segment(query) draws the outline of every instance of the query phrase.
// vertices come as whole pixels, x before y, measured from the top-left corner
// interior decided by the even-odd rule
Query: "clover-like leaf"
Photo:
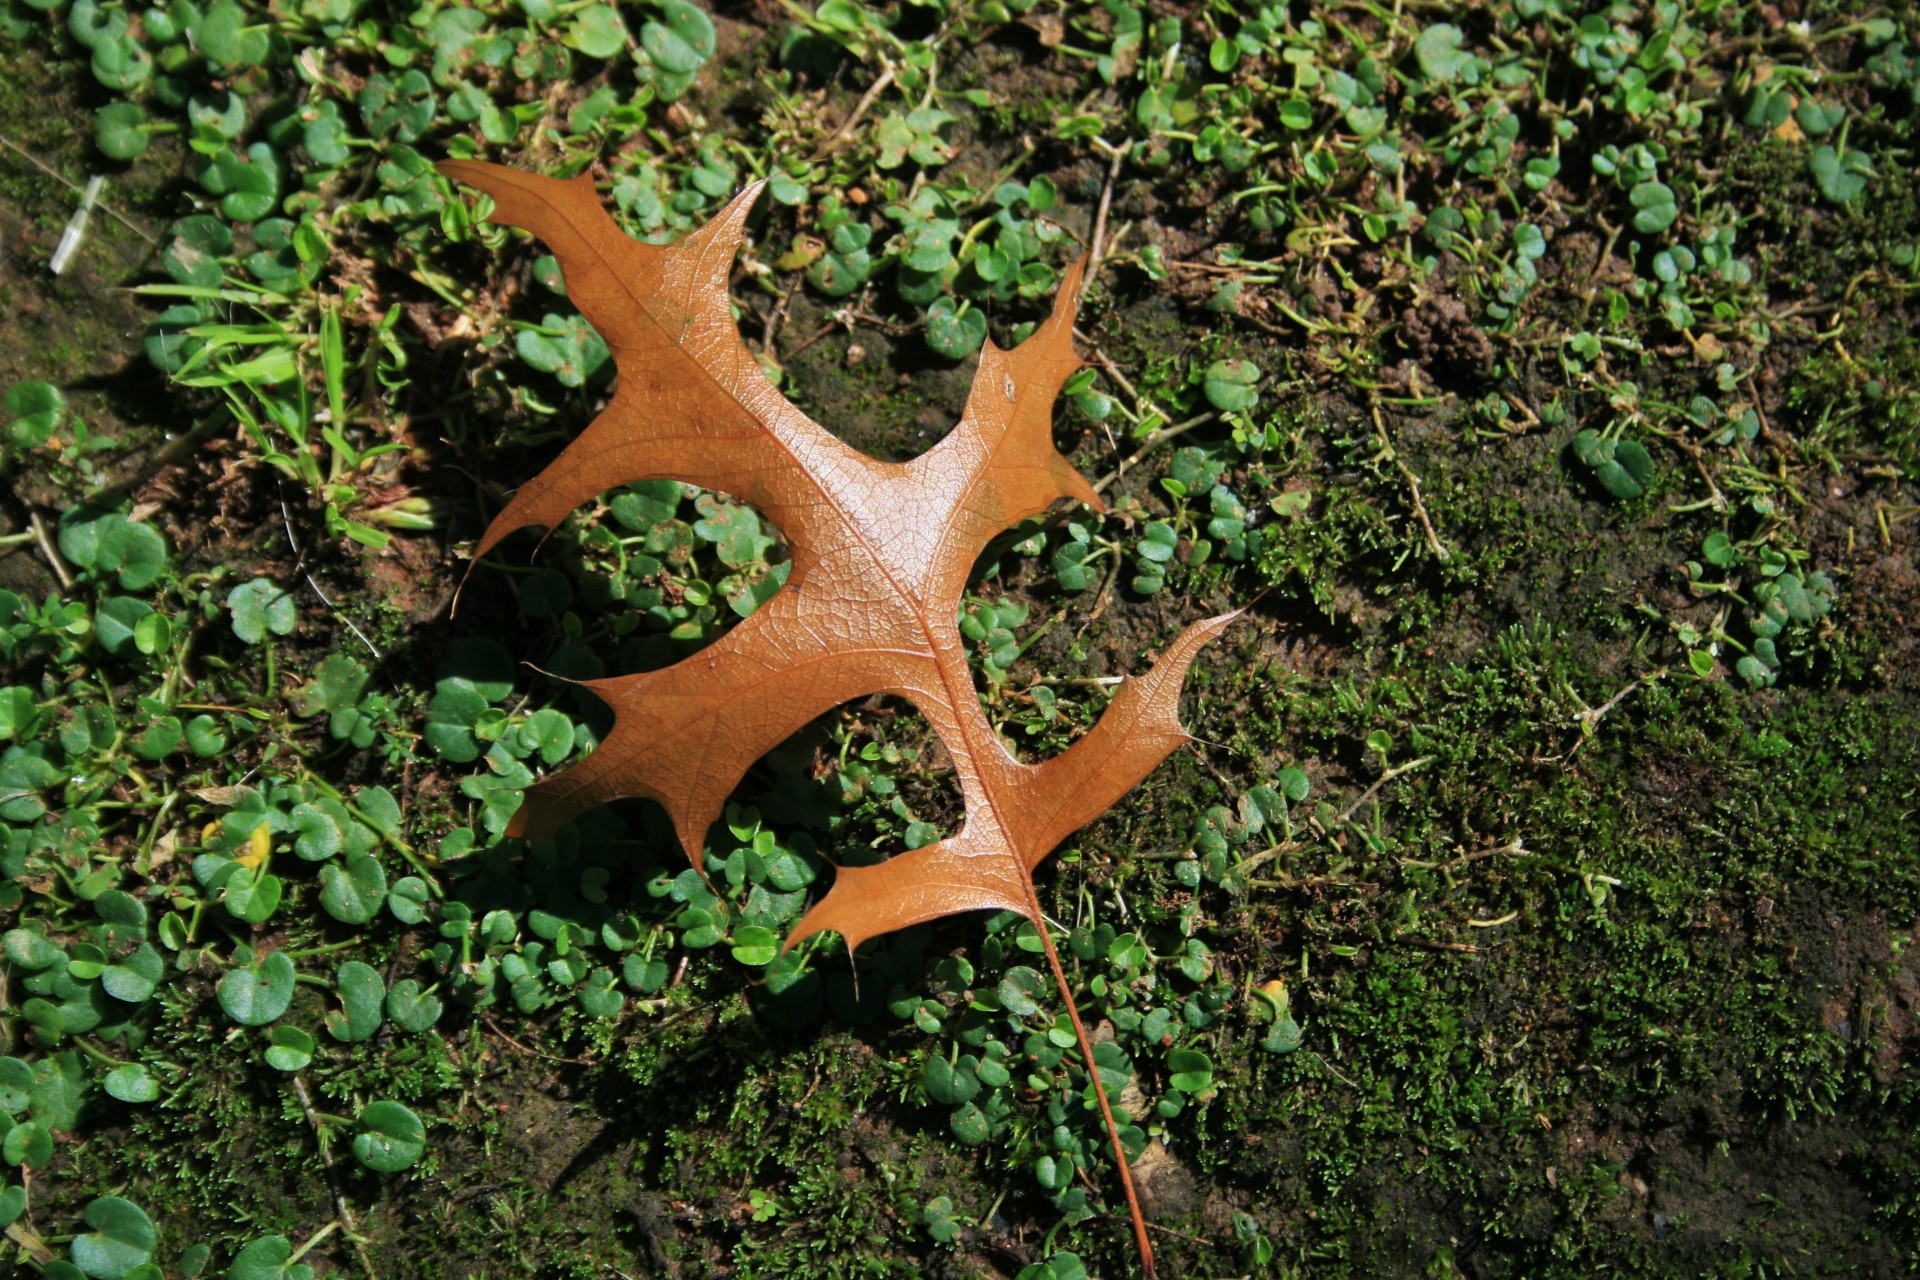
[[[1647,233],[1662,232],[1674,224],[1679,213],[1674,192],[1664,183],[1650,180],[1636,184],[1628,195],[1636,211],[1632,224],[1637,230]]]

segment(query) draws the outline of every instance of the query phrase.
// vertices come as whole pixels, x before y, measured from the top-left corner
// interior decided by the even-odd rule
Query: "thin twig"
[[[1438,560],[1445,564],[1450,558],[1450,553],[1440,541],[1428,516],[1422,497],[1418,479],[1399,457],[1388,436],[1378,400],[1374,399],[1370,406],[1373,420],[1381,447],[1386,457],[1392,461],[1408,483],[1411,492],[1414,514],[1423,531],[1430,549]]]
[[[46,164],[4,135],[0,135],[0,144],[15,152],[50,177],[78,193],[84,194],[85,188]],[[99,207],[150,245],[158,247],[158,240],[119,212],[110,203],[99,203]]]
[[[65,593],[74,589],[74,582],[64,563],[38,512],[30,513],[30,525],[38,545]]]
[[[516,1049],[526,1054],[562,1064],[586,1067],[597,1066],[596,1060],[559,1057],[532,1048],[516,1040],[505,1032],[499,1026],[489,1015],[483,1014],[482,1019],[493,1033]],[[682,973],[685,964],[683,956]]]
[[[861,120],[877,98],[895,80],[896,66],[890,61],[884,61],[881,75],[866,92],[846,119],[822,144],[822,154],[830,153],[838,148],[851,129]]]
[[[1386,783],[1429,764],[1438,757],[1430,755],[1412,760],[1388,770],[1339,815],[1332,825],[1336,828],[1347,823],[1356,812],[1373,798]],[[1243,875],[1273,859],[1281,853],[1295,851],[1305,846],[1292,839],[1280,842],[1241,861],[1234,869],[1234,875]]]
[[[324,1127],[302,1077],[297,1072],[291,1077],[295,1093],[316,1136],[316,1142],[334,1204],[336,1217],[346,1237],[352,1245],[363,1269],[370,1280],[377,1280],[377,1273],[358,1230],[356,1221],[341,1189],[327,1145]]]
[[[1142,1269],[1143,1280],[1156,1280],[1153,1253],[1137,1191],[1118,1125],[1101,1078],[1092,1042],[1082,1020],[1068,980],[1043,913],[1038,906],[1037,897],[1032,897],[1031,902],[1039,936],[1074,1029],[1079,1048],[1086,1064],[1098,1104],[1107,1128],[1128,1207]]]
[[[1089,280],[1096,276],[1102,263],[1106,247],[1106,231],[1113,189],[1120,171],[1125,152],[1123,148],[1112,148],[1109,166],[1098,205],[1089,254],[1089,266],[1086,274]]]
[[[1137,465],[1144,456],[1160,446],[1214,420],[1218,415],[1211,410],[1179,423],[1164,427],[1147,438],[1134,453],[1119,463],[1113,471],[1093,484],[1094,492],[1103,492],[1124,475],[1127,470]]]
[[[347,615],[340,610],[321,588],[311,573],[305,570],[306,554],[294,531],[287,502],[282,496],[281,502],[285,532],[296,558],[295,571],[300,573],[309,587],[322,603],[337,618],[365,645],[377,660],[384,661],[384,656],[377,646],[363,633]]]

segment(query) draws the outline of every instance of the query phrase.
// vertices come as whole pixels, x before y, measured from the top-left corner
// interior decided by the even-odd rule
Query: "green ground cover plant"
[[[950,836],[963,818],[950,760],[909,705],[873,698],[839,707],[748,772],[691,872],[660,809],[624,803],[529,842],[505,834],[527,786],[593,752],[611,720],[572,680],[652,670],[700,652],[788,584],[784,533],[737,496],[657,480],[610,490],[550,534],[496,551],[450,613],[472,540],[608,399],[615,368],[542,246],[477,218],[432,165],[451,156],[593,179],[626,232],[659,243],[698,227],[749,181],[767,180],[730,283],[742,338],[780,392],[875,457],[915,457],[959,417],[980,345],[1025,338],[1081,254],[1094,264],[1055,438],[1108,503],[1024,521],[978,558],[958,620],[986,718],[1023,761],[1059,755],[1190,619],[1249,609],[1194,670],[1182,717],[1198,739],[1049,862],[1040,902],[1129,1130],[1163,1275],[1900,1277],[1919,1264],[1920,985],[1914,554],[1920,451],[1915,145],[1920,27],[1902,6],[1529,0],[1502,6],[977,3],[635,4],[6,0],[0,40],[0,1215],[11,1260],[48,1277],[1122,1276],[1132,1252],[1089,1089],[1031,923],[1006,915],[919,926],[860,950],[778,951],[834,871]]]

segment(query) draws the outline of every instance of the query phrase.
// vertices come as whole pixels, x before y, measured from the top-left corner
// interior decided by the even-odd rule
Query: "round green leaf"
[[[0,948],[8,961],[22,969],[36,971],[47,968],[62,958],[63,950],[41,934],[25,928],[16,928],[8,931],[0,941]]]
[[[387,995],[385,1004],[387,1016],[401,1029],[413,1033],[424,1033],[433,1027],[443,1012],[443,1003],[437,996],[423,993],[417,980],[409,978],[395,983]]]
[[[519,727],[518,734],[521,745],[526,751],[538,753],[544,764],[557,765],[572,751],[576,738],[572,721],[566,714],[556,709],[547,708],[535,712]]]
[[[971,1101],[979,1092],[980,1084],[969,1059],[963,1058],[957,1066],[938,1054],[932,1054],[923,1062],[922,1083],[930,1099],[943,1105],[956,1105]]]
[[[3,402],[8,424],[5,429],[5,443],[21,448],[35,448],[45,443],[64,420],[66,405],[63,393],[53,385],[38,380],[16,384],[8,391]]]
[[[277,584],[266,578],[256,578],[233,588],[225,601],[232,612],[232,628],[237,637],[249,644],[258,644],[268,632],[284,636],[292,633],[298,623],[294,598]]]
[[[278,876],[241,866],[233,871],[225,881],[222,898],[229,912],[238,919],[255,924],[261,923],[270,918],[282,899],[285,885]]]
[[[144,152],[150,141],[144,114],[138,104],[120,100],[97,109],[95,115],[95,141],[100,151],[112,160],[128,160]]]
[[[16,1125],[7,1132],[4,1140],[0,1140],[0,1157],[9,1165],[39,1168],[52,1158],[54,1147],[50,1131],[37,1122],[30,1121]]]
[[[336,974],[336,983],[345,1011],[329,1016],[326,1027],[335,1040],[348,1043],[366,1040],[376,1033],[382,1023],[386,997],[385,985],[378,971],[361,961],[349,961],[339,967]]]
[[[165,962],[159,951],[150,944],[143,942],[134,952],[118,963],[107,967],[101,975],[101,985],[113,998],[133,1004],[138,1004],[150,999],[165,974]]]
[[[926,334],[928,345],[939,354],[950,359],[960,359],[978,350],[985,339],[987,328],[986,315],[964,301],[957,304],[950,298],[943,297],[934,301],[927,311]]]
[[[665,22],[647,22],[642,26],[641,43],[648,57],[657,68],[673,75],[686,76],[698,70],[714,52],[717,35],[707,14],[687,0],[667,0],[664,10]]]
[[[217,0],[205,10],[205,16],[191,29],[195,47],[209,61],[222,70],[234,70],[262,59],[267,51],[267,36],[263,29],[246,27],[246,11],[234,0]]]
[[[489,706],[488,700],[471,681],[461,677],[449,677],[438,682],[435,693],[429,705],[425,735],[428,746],[443,758],[456,763],[466,763],[480,758],[481,748],[472,728]]]
[[[617,978],[610,969],[600,968],[589,974],[579,993],[579,1001],[582,1008],[588,1015],[597,1018],[612,1018],[618,1016],[624,1006],[626,996],[616,988]]]
[[[387,906],[395,918],[404,924],[419,924],[425,919],[427,906],[431,899],[431,891],[426,882],[418,876],[407,876],[394,883],[389,892]]]
[[[1036,997],[1048,987],[1047,979],[1031,968],[1017,966],[1008,970],[997,988],[1002,1008],[1020,1018],[1030,1017],[1038,1012],[1040,1007]]]
[[[344,846],[344,839],[340,823],[333,814],[310,803],[302,803],[291,810],[290,819],[296,834],[295,851],[301,858],[317,862],[324,861],[340,852]]]
[[[1645,181],[1636,185],[1630,193],[1630,200],[1637,211],[1633,220],[1634,227],[1644,233],[1653,233],[1665,230],[1675,222],[1679,213],[1673,190],[1665,184],[1655,181]]]
[[[14,1057],[0,1057],[0,1114],[17,1115],[29,1107],[35,1085],[33,1070],[25,1061]]]
[[[210,715],[204,713],[194,716],[187,724],[185,730],[186,745],[197,755],[204,757],[216,756],[225,750],[229,740],[220,722]]]
[[[992,1125],[985,1113],[974,1103],[966,1102],[953,1111],[950,1121],[951,1129],[959,1140],[968,1145],[977,1146],[985,1143],[992,1137]]]
[[[269,1046],[264,1055],[268,1064],[281,1071],[294,1072],[304,1069],[312,1060],[316,1045],[312,1035],[299,1027],[276,1026],[271,1033]]]
[[[291,1244],[285,1237],[271,1236],[249,1242],[236,1256],[226,1272],[226,1280],[312,1280],[312,1270],[304,1264],[288,1265],[293,1253]]]
[[[320,875],[322,884],[321,903],[324,909],[336,919],[349,924],[363,924],[371,921],[384,901],[386,893],[386,877],[380,862],[369,854],[349,853],[343,859],[322,865]]]
[[[123,93],[134,91],[146,83],[151,76],[153,61],[151,54],[141,45],[130,39],[122,38],[109,41],[102,41],[93,48],[90,66],[96,80],[106,88]]]
[[[1190,1094],[1202,1092],[1211,1087],[1213,1066],[1210,1058],[1201,1051],[1183,1048],[1174,1050],[1169,1056],[1168,1063],[1171,1084],[1176,1090]]]
[[[143,1103],[153,1101],[159,1095],[159,1086],[142,1063],[130,1063],[117,1067],[106,1075],[104,1082],[105,1088],[112,1097],[127,1103]]]
[[[236,1022],[251,1026],[267,1025],[282,1016],[290,1006],[296,983],[296,972],[293,962],[284,953],[276,951],[231,970],[221,979],[216,989],[216,996],[224,1012]]]
[[[1261,377],[1261,371],[1253,362],[1241,359],[1224,359],[1213,362],[1206,370],[1203,381],[1203,391],[1214,408],[1222,412],[1248,412],[1258,403],[1258,393],[1255,388]]]
[[[779,937],[771,930],[764,927],[748,925],[734,931],[731,952],[735,960],[743,964],[753,966],[763,966],[771,963],[779,951]]]
[[[150,1219],[138,1206],[118,1196],[100,1196],[88,1204],[84,1217],[93,1232],[76,1237],[70,1247],[72,1261],[85,1274],[98,1280],[123,1280],[131,1270],[149,1261],[157,1241],[157,1233]]]
[[[414,1163],[425,1151],[424,1126],[416,1114],[398,1102],[382,1100],[368,1104],[360,1114],[357,1124],[359,1130],[352,1143],[354,1154],[362,1163],[379,1172],[396,1172]]]
[[[608,4],[592,4],[576,12],[564,38],[567,44],[590,57],[602,59],[612,58],[626,47],[627,33],[617,8]]]

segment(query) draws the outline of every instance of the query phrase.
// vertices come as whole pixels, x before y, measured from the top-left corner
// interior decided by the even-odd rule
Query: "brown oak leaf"
[[[614,729],[586,760],[530,789],[509,833],[541,837],[584,809],[621,797],[649,796],[665,807],[694,866],[729,794],[758,757],[834,706],[877,692],[911,700],[948,750],[964,797],[965,821],[956,835],[868,867],[839,867],[830,891],[801,920],[786,944],[832,929],[853,949],[870,936],[976,908],[1015,910],[1037,927],[1071,1011],[1071,995],[1043,920],[1032,873],[1059,841],[1100,815],[1185,740],[1176,703],[1193,656],[1237,615],[1190,624],[1146,675],[1124,681],[1097,724],[1060,756],[1029,766],[1007,752],[980,706],[957,617],[974,559],[1000,531],[1066,497],[1101,510],[1099,495],[1052,443],[1052,407],[1061,385],[1080,366],[1071,343],[1085,260],[1067,271],[1050,317],[1011,352],[986,343],[960,424],[933,448],[907,463],[880,462],[849,447],[793,405],[771,384],[741,338],[729,305],[727,279],[760,183],[746,189],[704,227],[665,247],[634,241],[607,215],[590,177],[561,181],[477,161],[444,161],[441,172],[494,198],[493,218],[544,239],[562,267],[570,298],[608,344],[619,376],[611,404],[495,517],[474,551],[476,560],[521,527],[557,525],[571,510],[608,489],[639,480],[674,479],[728,493],[756,507],[787,535],[793,563],[786,585],[722,639],[666,670],[585,682],[615,710]],[[1125,1181],[1144,1267],[1152,1264],[1130,1180]]]

